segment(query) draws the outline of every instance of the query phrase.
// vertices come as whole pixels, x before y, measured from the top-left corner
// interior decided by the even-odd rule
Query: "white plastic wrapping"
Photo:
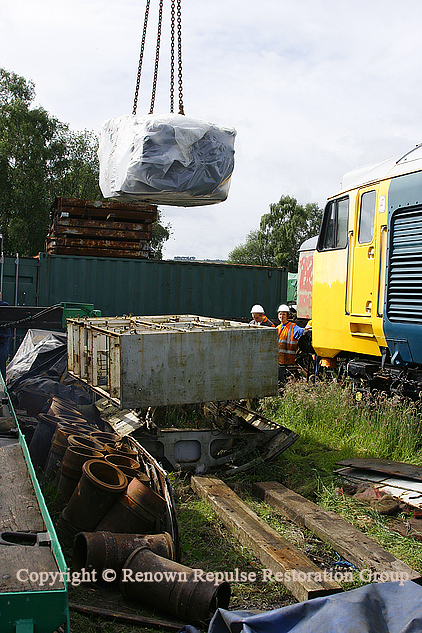
[[[87,405],[91,408],[92,395],[88,389],[69,375],[67,369],[67,340],[66,333],[33,329],[29,329],[10,363],[7,368],[7,388],[14,401],[19,403],[21,394],[24,389],[29,388],[34,391],[52,396],[57,396],[71,401],[78,405]],[[98,411],[84,410],[89,420],[93,417],[94,421],[102,428],[98,420],[99,416]]]
[[[138,201],[178,206],[196,206],[212,204],[223,201],[227,198],[231,176],[234,166],[234,143],[236,131],[177,114],[161,115],[125,115],[105,122],[101,131],[98,154],[100,166],[100,188],[105,198],[116,198],[134,202]]]
[[[33,329],[29,329],[26,334],[14,356],[7,367],[6,376],[6,382],[9,387],[18,380],[30,372],[37,359],[40,354],[48,354],[61,348],[66,351],[66,335],[62,333]]]

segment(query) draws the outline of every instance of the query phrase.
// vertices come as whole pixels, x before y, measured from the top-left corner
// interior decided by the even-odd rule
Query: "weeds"
[[[414,569],[422,572],[422,550],[421,543],[392,531],[391,528],[398,519],[381,515],[365,503],[359,502],[345,495],[339,495],[338,488],[334,482],[329,486],[323,486],[320,493],[319,504],[326,509],[333,511],[375,540],[383,547],[405,562]],[[403,521],[407,518],[405,512],[400,517]]]
[[[378,542],[383,547],[418,571],[422,571],[422,544],[412,539],[401,536],[390,529],[395,520],[406,520],[406,515],[396,518],[382,516],[369,506],[344,495],[339,495],[339,483],[333,474],[336,461],[358,457],[374,457],[409,463],[420,464],[422,459],[421,441],[422,427],[420,405],[394,397],[389,399],[380,394],[375,397],[365,397],[358,403],[352,389],[341,387],[335,381],[312,384],[297,382],[288,383],[282,398],[268,398],[262,401],[261,406],[266,415],[296,431],[301,438],[279,458],[272,468],[272,479],[277,479],[304,496],[315,500],[321,506],[336,513]]]
[[[182,547],[182,563],[190,567],[213,572],[219,571],[232,573],[236,570],[247,573],[256,572],[258,577],[262,566],[251,554],[249,550],[243,546],[228,532],[209,506],[203,501],[198,499],[189,489],[188,482],[173,477],[173,484],[178,500],[178,518]],[[230,609],[274,609],[295,602],[281,583],[246,583],[230,582],[231,594]]]
[[[333,381],[308,384],[301,382],[290,382],[286,386],[283,398],[268,398],[263,401],[263,410],[277,421],[299,433],[302,439],[325,445],[328,449],[346,452],[348,456],[373,457],[383,458],[411,463],[420,463],[422,456],[422,420],[417,404],[394,397],[388,398],[381,394],[375,397],[365,397],[358,403],[355,399],[355,395],[350,388],[341,386]]]

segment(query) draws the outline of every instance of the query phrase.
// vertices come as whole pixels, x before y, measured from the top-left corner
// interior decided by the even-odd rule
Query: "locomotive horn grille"
[[[390,255],[387,290],[387,317],[392,322],[421,323],[422,319],[422,207],[399,209],[392,215],[390,249]]]

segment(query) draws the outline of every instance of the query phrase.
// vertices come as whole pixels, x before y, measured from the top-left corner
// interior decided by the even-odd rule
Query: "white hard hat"
[[[261,305],[257,304],[255,304],[251,309],[251,313],[260,313],[265,314],[265,310],[264,309]]]
[[[290,312],[290,310],[289,306],[285,304],[282,304],[278,306],[277,312]]]

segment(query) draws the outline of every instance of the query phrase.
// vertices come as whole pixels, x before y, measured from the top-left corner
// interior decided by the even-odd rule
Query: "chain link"
[[[59,304],[55,305],[47,308],[33,315],[14,321],[2,324],[0,324],[0,329],[4,329],[9,327],[13,327],[23,323],[34,321],[38,318],[45,315],[49,312],[53,311],[62,306]]]
[[[149,114],[153,114],[155,102],[158,73],[160,48],[161,40],[162,15],[163,11],[163,0],[160,0],[159,5],[159,10],[157,32],[156,53],[155,60],[154,73],[152,90],[151,99],[150,109]]]
[[[182,69],[182,37],[181,14],[181,4],[182,0],[177,0],[177,11],[176,8],[176,0],[171,0],[171,39],[170,62],[170,113],[174,112],[175,63],[175,41],[176,19],[175,15],[177,12],[177,39],[178,59],[177,63],[178,69],[178,85],[179,107],[179,114],[184,115]],[[155,61],[150,108],[149,114],[153,114],[156,96],[160,51],[163,9],[163,4],[164,0],[159,0],[159,7]],[[136,115],[142,68],[150,6],[150,0],[146,0],[146,5],[141,44],[134,101],[132,114]]]
[[[174,82],[175,74],[174,70],[175,52],[175,0],[171,0],[171,36],[170,59],[170,113],[174,113]]]
[[[181,19],[181,0],[177,0],[177,22],[178,44],[178,76],[179,98],[179,114],[184,115],[183,95],[182,72],[182,42]]]
[[[144,52],[148,20],[150,5],[150,0],[146,0],[146,5],[144,21],[139,61],[137,75],[135,94],[132,114],[136,116],[138,98],[141,76],[142,67]]]

